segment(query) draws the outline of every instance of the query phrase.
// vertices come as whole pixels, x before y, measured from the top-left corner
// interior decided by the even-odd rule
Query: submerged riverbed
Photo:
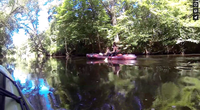
[[[137,60],[128,65],[108,63],[103,63],[89,64],[90,62],[84,58],[75,58],[67,60],[65,58],[31,59],[20,59],[16,60],[12,59],[2,59],[2,65],[8,69],[24,94],[36,110],[52,110],[56,109],[77,110],[200,110],[200,104],[200,55],[190,55],[180,56],[168,55],[170,56],[163,55],[161,56],[139,56]]]

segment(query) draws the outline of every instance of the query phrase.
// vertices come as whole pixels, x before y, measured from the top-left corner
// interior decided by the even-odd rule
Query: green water
[[[85,110],[200,110],[200,56],[195,55],[176,56],[173,55],[169,56],[139,56],[133,65],[126,65],[107,63],[87,64],[87,58],[74,58],[67,60],[64,58],[33,59],[9,60],[2,59],[2,64],[9,69],[23,93],[32,104],[36,110],[52,110],[56,109]]]

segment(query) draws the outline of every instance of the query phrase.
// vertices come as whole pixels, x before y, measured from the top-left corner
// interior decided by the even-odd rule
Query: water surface
[[[108,63],[104,63],[88,64],[87,58],[75,58],[67,60],[65,58],[31,59],[20,59],[16,60],[12,59],[2,59],[2,63],[10,72],[24,94],[36,110],[55,110],[53,109],[68,110],[200,110],[200,104],[200,56],[198,55],[194,55],[176,56],[172,55],[168,56],[162,55],[164,56],[139,56],[137,60],[128,65]]]

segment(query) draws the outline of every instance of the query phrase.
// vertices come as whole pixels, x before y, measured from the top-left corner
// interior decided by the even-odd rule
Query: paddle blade
[[[108,58],[105,58],[104,62],[105,60],[106,64],[108,62]]]

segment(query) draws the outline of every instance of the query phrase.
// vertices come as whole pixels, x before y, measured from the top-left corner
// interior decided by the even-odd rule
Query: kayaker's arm
[[[108,47],[107,46],[106,52],[103,54],[106,55],[111,53]]]
[[[115,52],[117,47],[113,47],[113,49],[112,53],[114,53]]]
[[[121,51],[117,48],[119,47],[113,47],[113,49],[112,53],[117,52]]]

